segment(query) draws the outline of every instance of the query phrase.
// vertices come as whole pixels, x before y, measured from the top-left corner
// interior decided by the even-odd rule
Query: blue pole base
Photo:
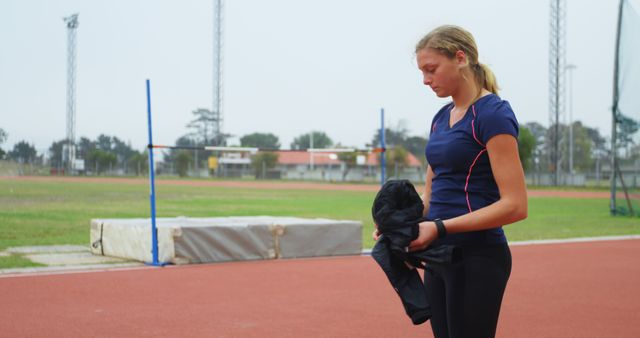
[[[172,263],[168,262],[156,262],[158,263],[150,262],[145,262],[144,264],[148,266],[164,267],[164,266],[168,265],[172,265]]]

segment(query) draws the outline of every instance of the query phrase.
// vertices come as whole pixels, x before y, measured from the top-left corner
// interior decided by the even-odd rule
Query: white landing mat
[[[357,221],[337,220],[316,218],[312,219],[292,217],[247,216],[241,217],[190,218],[185,217],[167,218],[156,218],[156,224],[158,237],[159,261],[176,264],[219,262],[245,260],[350,255],[360,255],[362,250],[362,223]],[[91,250],[93,254],[103,255],[148,262],[152,262],[151,235],[151,219],[91,219],[90,238]]]

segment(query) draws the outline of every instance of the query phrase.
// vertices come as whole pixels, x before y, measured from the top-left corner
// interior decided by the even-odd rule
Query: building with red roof
[[[280,171],[280,177],[290,179],[328,180],[329,181],[356,181],[375,180],[379,179],[380,171],[380,154],[371,152],[366,154],[358,155],[356,166],[349,166],[344,162],[340,160],[337,152],[309,152],[301,150],[302,151],[275,151],[274,153],[278,155],[278,161],[275,169]],[[413,180],[423,180],[423,165],[413,154],[407,153],[407,165],[398,169],[399,172],[397,176]],[[386,175],[390,177],[394,176],[394,169]]]

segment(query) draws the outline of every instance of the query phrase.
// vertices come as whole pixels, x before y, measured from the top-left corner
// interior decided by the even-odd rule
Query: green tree
[[[130,145],[121,140],[116,136],[110,136],[105,134],[101,134],[93,141],[85,137],[81,137],[76,144],[76,156],[79,158],[84,158],[86,168],[91,168],[96,166],[96,159],[100,159],[104,162],[108,162],[110,167],[117,166],[123,166],[128,163],[128,159],[136,153]],[[116,158],[115,163],[111,163],[104,154],[94,152],[94,150],[99,150],[105,153],[111,154]],[[93,152],[92,158],[89,160],[89,153]],[[56,153],[58,146],[64,145],[64,141],[61,145],[56,144]],[[107,170],[104,167],[102,171]]]
[[[117,156],[119,164],[126,162],[128,158],[135,154],[135,152],[131,147],[130,143],[126,143],[121,140],[117,137],[114,136],[112,139],[112,152]]]
[[[584,171],[589,169],[593,163],[593,157],[592,148],[593,142],[589,132],[580,121],[574,121],[572,126],[573,140],[573,170],[579,172]],[[560,171],[568,171],[570,167],[571,142],[569,140],[570,131],[568,125],[560,124],[557,129],[561,139],[559,144],[560,166]],[[555,163],[550,162],[553,151],[553,147],[555,140],[555,124],[547,130],[546,156],[542,157],[542,160],[546,161],[547,166],[551,171],[555,167]]]
[[[187,128],[194,130],[190,135],[194,136],[205,144],[208,145],[212,144],[213,136],[213,126],[216,121],[215,116],[213,112],[207,109],[201,108],[192,111],[194,119],[187,124]]]
[[[96,149],[97,147],[96,142],[92,141],[89,139],[85,137],[81,137],[77,143],[76,154],[77,157],[86,159],[88,153],[92,150]]]
[[[604,151],[607,149],[607,140],[602,136],[600,134],[599,130],[596,128],[592,128],[585,126],[584,127],[585,129],[589,138],[590,139],[593,146],[592,149],[595,151],[601,150]]]
[[[8,158],[17,161],[21,163],[32,163],[36,160],[37,156],[37,152],[34,146],[25,141],[20,141],[14,145],[13,149],[7,154]]]
[[[425,161],[425,151],[426,145],[428,141],[426,138],[419,136],[412,136],[406,138],[402,144],[407,150],[423,162]]]
[[[386,154],[386,171],[388,177],[397,176],[408,163],[408,156],[409,152],[401,145],[397,145],[390,149],[387,149]]]
[[[63,159],[63,148],[67,143],[66,139],[62,139],[64,140],[55,141],[51,144],[48,150],[50,158],[50,163],[51,167],[56,168],[61,168],[64,166]]]
[[[255,172],[256,178],[264,178],[263,173],[263,169],[271,169],[275,167],[277,163],[278,159],[278,154],[273,152],[259,152],[251,157],[251,165]]]
[[[400,125],[395,128],[385,128],[385,146],[388,148],[398,145],[404,145],[407,138],[408,130],[404,126]],[[380,131],[378,128],[374,133],[371,145],[374,147],[378,147],[380,144]]]
[[[179,176],[184,178],[187,174],[188,169],[190,164],[192,160],[191,152],[190,152],[186,150],[179,150],[176,154],[175,156],[176,170]]]
[[[637,121],[619,112],[617,120],[617,135],[616,139],[617,147],[621,148],[626,150],[626,157],[630,157],[630,150],[631,146],[635,144],[634,139],[634,135],[640,128],[640,122]]]
[[[145,152],[139,153],[141,152],[136,152],[129,157],[127,161],[128,167],[132,168],[137,176],[144,175],[148,173],[148,150],[143,151]]]
[[[117,165],[117,156],[110,152],[104,150],[98,149],[92,149],[87,155],[85,162],[90,166],[85,168],[87,169],[92,168],[95,172],[95,174],[99,174],[103,173],[109,169],[113,168],[113,166]]]
[[[214,130],[214,124],[217,123],[217,118],[215,112],[203,108],[199,108],[191,112],[195,118],[187,124],[187,128],[188,128],[194,131],[189,135],[194,138],[203,145],[222,146],[227,146],[227,139],[233,135],[218,133]]]
[[[247,134],[240,138],[240,143],[242,147],[254,147],[264,149],[279,149],[280,145],[278,137],[273,134],[269,133],[259,133],[255,132],[257,133]]]
[[[531,165],[537,164],[535,169],[538,170],[540,165],[546,166],[548,161],[549,156],[547,152],[547,145],[548,147],[547,138],[547,128],[541,124],[537,122],[528,122],[523,125],[530,131],[534,138],[536,142],[535,143],[536,145],[532,152]]]
[[[536,141],[535,137],[531,131],[525,126],[520,126],[518,141],[518,149],[521,162],[524,169],[526,171],[530,169],[532,165],[533,161],[533,154],[536,147]]]
[[[574,171],[584,172],[590,169],[594,161],[593,154],[593,143],[587,128],[584,127],[580,121],[575,121],[573,124],[573,165]],[[567,147],[569,147],[569,142],[567,142]],[[566,154],[569,154],[569,150],[567,150]]]
[[[362,155],[366,156],[366,153],[356,152],[341,152],[339,153],[338,154],[338,159],[344,163],[344,169],[342,175],[342,181],[345,181],[346,177],[351,169],[355,167],[357,164],[357,156]]]
[[[5,142],[8,137],[8,135],[1,127],[0,129],[0,145]],[[0,159],[2,159],[5,157],[6,153],[1,147],[0,149]]]
[[[591,157],[594,161],[602,163],[604,162],[608,162],[610,158],[610,151],[608,142],[606,138],[600,135],[599,130],[596,128],[585,127],[586,132],[591,144]],[[595,170],[599,170],[598,165]]]
[[[176,164],[177,157],[178,153],[183,152],[189,152],[192,159],[195,167],[195,159],[197,159],[197,167],[200,168],[202,164],[201,162],[205,161],[211,152],[202,150],[171,149],[167,151],[163,151],[164,163],[169,166],[172,163]],[[200,142],[190,134],[188,134],[180,137],[175,141],[175,145],[181,147],[200,147],[204,145]]]
[[[173,143],[177,146],[183,146],[192,147],[196,145],[196,143],[194,139],[187,135],[185,135],[180,137]],[[178,149],[170,149],[166,150],[163,150],[163,156],[164,162],[168,164],[169,163],[174,162],[177,154],[180,150]]]
[[[551,172],[556,172],[556,162],[558,158],[562,159],[562,154],[569,148],[564,146],[569,143],[562,140],[566,140],[566,135],[568,135],[568,129],[566,124],[553,124],[548,128],[546,130],[545,141],[542,155],[540,159],[545,169]],[[565,162],[560,161],[560,166],[559,170],[565,170],[567,167]],[[555,148],[557,138],[559,147],[557,155]]]
[[[311,146],[311,137],[313,134],[313,148],[317,149],[322,148],[327,148],[332,146],[333,142],[326,133],[318,131],[313,131],[313,132],[300,135],[301,136],[296,137],[291,145],[291,149],[296,150],[308,150]]]
[[[537,122],[529,122],[522,125],[527,128],[534,137],[536,141],[536,145],[537,143],[539,145],[543,143],[546,136],[547,130],[543,125]]]
[[[103,151],[108,152],[112,151],[112,137],[104,134],[100,134],[102,135],[99,135],[96,141],[96,148]]]
[[[424,153],[426,145],[428,141],[425,137],[419,136],[408,136],[408,130],[405,123],[402,119],[396,126],[390,126],[389,128],[385,128],[385,147],[389,150],[395,147],[400,146],[406,151],[410,152],[424,164],[426,160]],[[380,147],[380,133],[379,129],[374,132],[371,143],[372,147]]]

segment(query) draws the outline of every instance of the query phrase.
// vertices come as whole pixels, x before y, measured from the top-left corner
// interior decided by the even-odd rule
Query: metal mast
[[[67,29],[67,86],[66,119],[66,137],[67,145],[65,154],[62,156],[66,157],[65,165],[70,173],[73,169],[73,163],[75,159],[75,123],[76,99],[75,101],[76,85],[75,81],[76,73],[76,31],[79,24],[78,19],[78,15],[77,13],[63,19],[66,23]]]
[[[617,160],[617,130],[619,111],[618,112],[619,90],[619,84],[620,42],[622,23],[623,4],[624,0],[619,0],[618,17],[616,36],[615,55],[614,64],[613,99],[612,114],[612,124],[611,147],[611,176],[610,183],[611,187],[610,189],[611,193],[610,200],[610,212],[613,216],[617,213],[616,198],[616,187],[617,169],[618,165]]]
[[[574,147],[573,126],[574,122],[573,113],[573,92],[574,88],[573,79],[573,71],[578,67],[573,64],[567,64],[564,70],[568,72],[569,78],[568,89],[569,93],[568,94],[569,98],[568,105],[568,111],[569,119],[568,123],[569,133],[569,159],[568,170],[569,174],[574,175]]]
[[[212,110],[213,124],[212,128],[214,141],[215,145],[222,145],[224,141],[222,123],[223,116],[222,111],[222,91],[223,87],[222,80],[222,38],[223,8],[222,0],[213,0],[214,7],[213,48],[213,101]]]
[[[560,130],[560,122],[564,120],[564,115],[565,107],[564,103],[565,91],[565,53],[566,55],[565,41],[566,27],[565,29],[566,4],[565,0],[550,0],[550,32],[549,65],[549,111],[550,129],[552,126],[550,141],[550,165],[553,170],[554,175],[553,180],[554,186],[560,183],[561,164],[563,157],[563,148],[564,138]]]

